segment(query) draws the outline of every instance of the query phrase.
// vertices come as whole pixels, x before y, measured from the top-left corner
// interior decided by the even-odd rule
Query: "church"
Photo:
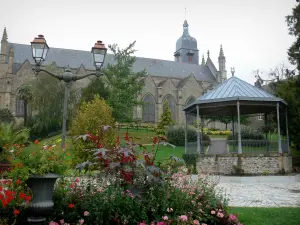
[[[167,100],[171,110],[173,119],[176,124],[184,124],[184,115],[183,108],[208,91],[220,83],[227,79],[226,62],[222,46],[221,45],[218,60],[218,70],[212,61],[208,50],[206,60],[202,54],[201,64],[199,61],[199,51],[197,45],[197,40],[190,35],[188,22],[185,20],[183,24],[183,33],[176,43],[176,48],[174,53],[174,61],[147,58],[137,57],[132,70],[136,72],[146,69],[147,75],[142,80],[144,87],[138,98],[147,104],[142,107],[137,107],[134,110],[134,118],[145,123],[158,123],[160,117],[163,112],[163,103]],[[0,59],[0,108],[9,108],[18,122],[22,122],[24,115],[24,102],[18,98],[18,92],[22,86],[36,78],[31,68],[35,64],[32,58],[31,48],[30,44],[21,44],[9,42],[6,28],[4,28],[1,44]],[[92,58],[90,51],[86,51],[55,48],[51,47],[44,65],[54,64],[58,68],[65,68],[69,65],[74,74],[83,74],[95,71]],[[72,88],[75,88],[79,96],[82,88],[87,86],[91,78],[86,78],[75,82]],[[107,54],[105,61],[104,66],[113,62],[113,55]]]

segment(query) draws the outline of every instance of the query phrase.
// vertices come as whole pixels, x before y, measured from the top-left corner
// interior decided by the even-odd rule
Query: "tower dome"
[[[177,40],[176,45],[176,50],[174,54],[175,58],[175,61],[184,62],[188,63],[197,64],[199,63],[199,59],[197,45],[197,40],[191,36],[190,35],[188,29],[189,26],[187,20],[185,20],[183,26],[183,33],[181,37]]]

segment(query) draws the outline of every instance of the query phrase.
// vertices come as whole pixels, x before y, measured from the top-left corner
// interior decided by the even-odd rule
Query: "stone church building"
[[[206,60],[203,55],[200,61],[197,40],[189,34],[189,25],[185,19],[183,26],[183,33],[176,43],[176,48],[174,52],[174,61],[137,57],[132,70],[136,72],[146,69],[148,75],[143,78],[144,86],[143,91],[139,94],[138,98],[143,100],[146,104],[142,107],[137,107],[134,111],[134,117],[146,123],[157,123],[163,111],[163,102],[167,100],[172,112],[173,120],[178,124],[184,124],[184,114],[182,110],[186,105],[191,103],[197,98],[220,83],[227,79],[226,64],[225,66],[226,59],[221,45],[218,60],[217,68],[213,63],[208,50]],[[18,121],[23,120],[24,112],[24,104],[22,100],[18,99],[18,90],[27,82],[29,82],[36,78],[32,70],[33,61],[30,44],[23,44],[11,43],[8,38],[6,28],[4,30],[1,42],[0,67],[0,108],[7,108],[11,110]],[[81,74],[94,71],[94,67],[91,53],[87,51],[63,49],[51,47],[44,65],[53,64],[58,68],[65,68],[69,65],[74,74]],[[86,78],[77,82],[72,86],[80,93],[81,88],[86,87],[92,78]],[[113,56],[108,54],[104,64],[113,63]]]

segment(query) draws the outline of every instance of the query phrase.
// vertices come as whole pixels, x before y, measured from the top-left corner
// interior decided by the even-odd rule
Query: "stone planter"
[[[31,189],[33,197],[31,202],[28,208],[28,222],[31,224],[42,224],[45,222],[46,218],[52,214],[54,204],[52,200],[54,187],[56,181],[60,176],[56,174],[50,173],[49,173],[42,176],[38,175],[32,175],[26,182],[29,188]]]

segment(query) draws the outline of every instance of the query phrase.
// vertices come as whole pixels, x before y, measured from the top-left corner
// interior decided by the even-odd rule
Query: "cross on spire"
[[[235,71],[235,67],[231,67],[231,72],[233,78]]]

